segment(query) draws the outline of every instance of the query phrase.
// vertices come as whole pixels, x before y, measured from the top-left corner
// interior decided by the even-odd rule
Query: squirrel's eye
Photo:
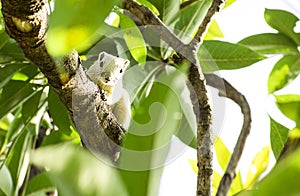
[[[123,71],[123,69],[120,69],[120,73],[124,72]]]

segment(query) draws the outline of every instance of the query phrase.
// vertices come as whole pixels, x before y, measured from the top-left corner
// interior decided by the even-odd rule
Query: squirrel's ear
[[[102,51],[99,55],[98,62],[99,60],[99,66],[102,67],[103,67],[104,63],[104,61],[105,53],[103,52]]]
[[[101,52],[98,57],[99,62],[100,61],[103,60],[103,59],[105,55],[105,53],[103,52]]]

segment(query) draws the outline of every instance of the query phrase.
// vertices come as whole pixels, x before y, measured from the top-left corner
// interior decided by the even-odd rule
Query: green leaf
[[[204,40],[213,40],[217,38],[222,38],[224,37],[223,33],[220,28],[217,22],[215,21],[217,20],[212,20],[212,22],[211,22],[207,31],[204,37]]]
[[[234,195],[235,196],[252,196],[257,192],[259,191],[255,190],[247,190],[245,189],[240,192]]]
[[[213,195],[216,195],[219,185],[220,182],[222,178],[221,174],[220,174],[215,170],[213,170],[212,181],[212,189]]]
[[[219,164],[224,172],[225,170],[226,172],[227,165],[229,162],[231,155],[230,151],[228,149],[221,139],[220,138],[216,136],[215,141],[214,147],[216,152],[216,156]]]
[[[63,145],[59,145],[44,147],[40,148],[32,153],[31,159],[32,163],[40,167],[45,167],[50,170],[48,176],[51,182],[57,186],[58,191],[58,195],[70,196],[79,195],[120,195],[125,196],[129,195],[124,187],[124,186],[114,167],[110,167],[100,161],[89,152],[86,151],[79,147],[69,144],[65,144]],[[105,162],[109,161],[100,156],[98,158]]]
[[[197,160],[189,159],[190,166],[191,166],[194,173],[197,174],[198,173]]]
[[[296,43],[284,34],[266,33],[262,34],[259,34],[250,36],[238,42],[240,44],[246,46],[255,51],[261,54],[298,54],[297,45]]]
[[[252,162],[248,171],[247,177],[246,181],[244,185],[245,188],[251,188],[258,179],[261,174],[267,169],[269,161],[269,155],[270,147],[266,146],[268,147],[264,147],[261,151],[257,153],[252,161]]]
[[[39,110],[40,102],[43,91],[41,90],[39,90],[24,103],[22,109],[22,117],[25,123],[26,122],[27,122],[33,118],[38,111]]]
[[[176,14],[175,19],[179,18],[179,21],[174,20],[176,21],[175,29],[179,31],[178,36],[184,43],[189,43],[192,39],[203,20],[212,2],[212,0],[203,0],[201,1],[196,1],[190,5],[182,9]]]
[[[43,142],[41,146],[45,146],[50,145],[62,143],[72,141],[72,143],[82,144],[81,143],[80,137],[76,131],[72,131],[70,135],[65,135],[63,131],[57,130],[52,132],[44,138]]]
[[[27,66],[27,64],[23,63],[13,63],[11,64],[7,64],[2,67],[1,66],[0,73],[0,89],[4,86],[6,85],[16,72],[18,72]]]
[[[6,166],[5,164],[0,170],[0,177],[1,181],[0,186],[0,194],[1,196],[1,191],[5,196],[9,196],[12,195],[13,191],[13,183],[10,172]]]
[[[26,60],[26,59],[23,52],[22,51],[16,43],[15,41],[9,40],[6,44],[1,47],[3,48],[0,48],[0,63],[6,63],[12,61],[22,61]]]
[[[6,163],[7,166],[10,171],[12,178],[14,186],[14,194],[16,194],[21,186],[24,182],[28,167],[29,167],[29,152],[31,149],[33,144],[32,141],[32,130],[28,129],[27,131],[23,131],[22,133],[13,144],[13,145],[10,150]]]
[[[41,99],[42,91],[37,91],[26,101],[23,103],[23,107],[20,107],[15,113],[13,121],[10,123],[6,136],[6,141],[10,142],[15,140],[15,139],[24,129],[29,123],[36,115],[37,112],[41,110],[40,99]]]
[[[6,32],[0,29],[0,51],[2,49],[4,45],[8,42],[10,38],[7,34],[8,33],[4,33]]]
[[[60,130],[61,131],[67,135],[70,135],[71,133],[71,120],[69,116],[68,112],[65,106],[61,101],[59,98],[59,96],[54,92],[52,88],[50,88],[49,91],[48,100],[48,104],[49,112],[52,118],[54,123]]]
[[[299,183],[296,179],[300,176],[300,151],[299,149],[292,154],[281,161],[277,163],[277,165],[271,170],[269,174],[256,185],[257,189],[258,190],[251,195],[255,196],[278,195],[298,195],[300,192],[300,188]]]
[[[226,0],[225,3],[224,8],[223,9],[228,7],[234,3],[235,2],[237,1],[235,0]]]
[[[26,191],[26,196],[32,196],[45,195],[46,193],[47,192],[55,189],[55,186],[49,178],[48,173],[47,171],[36,176],[30,180],[27,186]]]
[[[299,54],[297,55],[290,55],[284,56],[276,63],[271,72],[268,79],[268,91],[269,93],[273,93],[274,91],[282,89],[284,87],[296,78],[300,72],[300,56]]]
[[[27,82],[11,80],[3,89],[0,95],[0,119],[2,119],[4,115],[11,111],[23,103],[33,95],[36,94],[34,90],[36,86]]]
[[[158,16],[159,15],[159,11],[157,9],[153,4],[146,0],[137,0],[138,3],[142,4],[150,9],[154,14]]]
[[[139,63],[144,63],[146,60],[147,51],[145,42],[143,37],[139,29],[133,21],[127,16],[119,12],[118,14],[120,17],[120,26],[122,30],[124,37],[126,43],[131,54],[135,60]]]
[[[282,10],[269,9],[265,9],[264,17],[269,26],[275,29],[291,38],[297,45],[300,45],[300,39],[298,35],[294,32],[294,27],[296,26],[296,22],[300,20],[293,14],[289,12]]]
[[[179,11],[180,7],[180,0],[149,0],[149,2],[156,7],[160,14],[159,17],[167,26],[171,27],[170,24],[170,23],[174,18]]]
[[[29,64],[29,62],[25,68],[20,70],[20,73],[24,75],[25,76],[27,77],[24,77],[28,79],[29,82],[31,80],[29,79],[34,79],[35,76],[39,73],[41,72],[39,71],[38,67],[33,64]],[[15,76],[12,78],[15,79]]]
[[[296,122],[296,125],[299,129],[300,125],[300,95],[291,94],[287,94],[285,95],[281,95],[275,96],[276,100],[276,103],[281,112],[287,116],[289,118]]]
[[[270,129],[271,129],[270,133],[271,147],[276,160],[278,160],[278,159],[286,141],[288,137],[289,129],[283,126],[277,122],[275,121],[270,117]]]
[[[80,52],[85,50],[91,46],[95,40],[99,38],[96,33],[97,29],[103,24],[105,19],[108,15],[111,10],[112,10],[113,6],[117,4],[118,0],[104,1],[106,0],[83,0],[75,2],[71,0],[66,0],[62,1],[55,1],[55,8],[54,12],[50,16],[50,23],[49,28],[47,33],[47,37],[46,44],[49,52],[54,56],[63,55],[75,48],[76,50]]]
[[[19,108],[14,113],[13,118],[8,127],[5,137],[5,142],[6,144],[10,142],[15,140],[16,138],[24,128],[25,127],[25,123],[23,121],[21,114],[21,107]]]
[[[203,72],[211,72],[219,70],[228,70],[237,69],[249,66],[261,60],[265,59],[265,57],[260,55],[248,48],[240,45],[226,42],[218,41],[204,41],[199,50],[198,56]]]

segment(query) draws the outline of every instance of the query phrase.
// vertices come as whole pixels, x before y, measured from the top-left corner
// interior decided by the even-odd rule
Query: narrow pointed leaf
[[[29,121],[33,118],[40,108],[39,109],[40,104],[40,100],[43,92],[42,90],[39,90],[23,104],[22,111],[22,120],[23,118],[24,122],[28,122]]]
[[[67,135],[71,134],[71,123],[69,115],[67,110],[65,106],[61,101],[56,93],[50,87],[49,91],[48,102],[49,111],[54,123],[60,130],[61,131]]]
[[[42,91],[37,91],[25,101],[15,114],[13,121],[9,124],[9,127],[6,136],[6,140],[10,142],[15,140],[15,138],[19,136],[19,135],[33,118],[35,117],[37,112],[41,109],[40,101],[42,93]]]
[[[266,146],[268,147],[264,147],[261,151],[257,153],[252,161],[252,162],[248,171],[247,178],[244,187],[247,188],[251,188],[253,185],[258,179],[263,172],[267,169],[269,161],[269,155],[270,147]]]
[[[13,63],[11,64],[7,64],[2,67],[1,66],[0,73],[0,88],[1,88],[6,85],[13,76],[14,74],[27,66],[27,64],[19,63],[21,64]]]
[[[191,167],[195,174],[197,174],[198,173],[197,160],[195,160],[189,159],[189,162]]]
[[[0,63],[6,63],[12,61],[22,61],[26,60],[24,54],[18,45],[14,41],[10,40],[8,41],[7,41],[5,45],[4,44],[0,50]]]
[[[216,140],[214,146],[215,149],[218,162],[224,172],[226,170],[228,162],[229,162],[231,155],[230,151],[228,149],[221,139],[218,137],[216,137]]]
[[[8,42],[10,38],[9,37],[5,32],[5,31],[0,29],[0,52],[2,48],[7,42]]]
[[[28,99],[34,94],[35,94],[34,88],[36,86],[27,82],[17,81],[10,81],[3,89],[3,90],[0,95],[0,120],[6,114],[14,109]]]
[[[274,120],[270,117],[270,137],[271,147],[276,160],[278,160],[278,159],[286,141],[288,137],[289,129],[280,124]]]
[[[8,35],[4,30],[5,29],[1,29],[1,14],[0,16],[0,63],[6,63],[12,61],[18,61],[25,60],[25,57],[21,49],[20,48],[13,39],[11,39]]]
[[[120,25],[123,32],[124,38],[130,52],[134,59],[139,63],[144,63],[146,60],[147,51],[145,42],[142,35],[140,31],[134,22],[127,16],[121,13],[118,13],[120,17]]]
[[[27,131],[23,131],[22,133],[13,144],[11,148],[7,159],[6,164],[10,171],[14,185],[14,194],[16,194],[23,183],[24,182],[28,167],[29,167],[29,151],[31,150],[32,146],[32,132],[29,128]]]

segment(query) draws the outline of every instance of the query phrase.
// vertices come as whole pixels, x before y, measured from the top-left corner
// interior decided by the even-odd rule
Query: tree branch
[[[242,114],[244,115],[244,119],[243,126],[233,152],[225,173],[222,178],[218,188],[217,196],[225,196],[230,188],[232,182],[235,176],[235,171],[238,163],[243,151],[247,137],[250,133],[251,121],[251,113],[249,105],[245,97],[225,80],[216,75],[212,74],[206,74],[205,76],[207,80],[207,84],[219,90],[219,95],[226,97],[232,100],[240,106]]]
[[[175,34],[171,32],[168,28],[150,9],[145,6],[141,5],[136,2],[132,0],[125,0],[123,4],[123,7],[139,18],[144,25],[145,25],[155,33],[160,36],[160,38],[170,45],[174,50],[183,56],[188,59],[193,59],[192,53],[191,52],[192,48],[189,48],[189,46],[183,43]]]
[[[79,59],[77,52],[74,51],[70,54],[56,62],[52,58],[47,51],[45,44],[45,39],[48,20],[47,9],[46,11],[47,0],[30,0],[26,1],[20,0],[1,0],[2,6],[2,10],[6,31],[12,38],[16,40],[27,58],[36,65],[47,78],[49,83],[59,95],[61,100],[66,106],[71,116],[85,146],[90,150],[96,153],[104,154],[108,156],[112,159],[116,152],[124,137],[124,133],[122,129],[118,124],[108,104],[101,99],[101,94],[99,88],[92,82],[87,77]]]
[[[193,47],[198,48],[200,46],[202,37],[208,26],[212,18],[216,12],[219,12],[220,8],[220,7],[224,2],[226,0],[213,0],[212,4],[209,9],[206,15],[199,28],[195,36],[191,42],[189,43],[190,47],[195,48]]]
[[[197,183],[197,196],[205,196],[211,194],[211,177],[213,172],[212,165],[212,160],[213,156],[212,149],[213,141],[212,143],[211,122],[212,118],[210,106],[208,100],[206,86],[204,78],[200,68],[199,62],[197,59],[197,66],[192,64],[189,71],[188,78],[192,85],[197,97],[191,97],[192,102],[196,116],[197,122],[197,164],[198,168]],[[198,108],[194,106],[200,106]],[[197,57],[194,58],[198,59]]]

